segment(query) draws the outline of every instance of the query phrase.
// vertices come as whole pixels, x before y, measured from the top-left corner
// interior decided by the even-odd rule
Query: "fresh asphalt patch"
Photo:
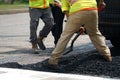
[[[43,63],[47,61],[47,59],[41,62],[36,63],[34,64],[22,65],[16,62],[15,62],[0,64],[0,67],[17,68],[21,69],[25,69],[39,71],[53,72],[62,73],[80,74],[85,75],[100,76],[105,77],[116,78],[120,78],[120,49],[118,48],[111,48],[111,49],[113,60],[112,62],[107,62],[103,57],[99,55],[97,51],[92,51],[85,53],[75,54],[77,53],[73,54],[67,54],[63,56],[60,60],[59,65],[60,68],[58,69],[52,69],[48,67],[43,66]]]

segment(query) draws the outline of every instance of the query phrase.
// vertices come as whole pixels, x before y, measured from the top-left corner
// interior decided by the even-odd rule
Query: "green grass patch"
[[[24,3],[16,2],[13,4],[0,4],[0,10],[15,9],[26,8],[28,8],[28,3]]]
[[[8,5],[4,4],[1,4],[3,5],[0,5],[0,10],[10,9],[14,9],[27,8],[29,6],[25,4],[22,4],[16,5],[18,4],[14,5],[6,4]]]

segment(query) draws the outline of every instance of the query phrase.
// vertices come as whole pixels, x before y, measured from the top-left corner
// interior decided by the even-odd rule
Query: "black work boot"
[[[38,45],[41,50],[45,50],[46,48],[43,42],[43,37],[38,37],[38,42],[37,40],[38,44]]]
[[[38,48],[37,43],[32,43],[32,49],[35,54],[38,54]]]

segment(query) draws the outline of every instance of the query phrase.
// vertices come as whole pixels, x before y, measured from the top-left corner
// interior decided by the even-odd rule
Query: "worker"
[[[85,28],[88,35],[89,35],[90,39],[94,45],[96,49],[97,49],[101,56],[103,56],[107,61],[111,62],[112,60],[110,49],[108,47],[105,43],[105,39],[102,35],[98,28],[98,15],[97,4],[96,0],[61,0],[62,4],[62,11],[65,12],[68,17],[68,18],[64,31],[63,31],[59,40],[55,48],[52,52],[50,58],[48,59],[48,63],[45,64],[48,65],[54,68],[58,68],[59,66],[59,64],[58,63],[63,54],[65,49],[67,45],[74,33],[80,29],[80,26],[84,25],[83,27]],[[100,0],[99,3],[105,7],[105,4],[103,0],[102,1]]]
[[[37,50],[38,52],[38,46],[41,50],[45,50],[46,48],[43,42],[43,39],[48,35],[52,28],[54,23],[53,21],[53,17],[50,15],[52,15],[50,7],[50,4],[52,4],[53,0],[29,0],[29,8],[30,22],[30,41],[32,45],[32,48],[36,54]],[[41,19],[44,23],[44,25],[41,31],[39,31],[39,35],[37,35],[37,31],[39,23],[39,19]]]
[[[54,44],[56,45],[61,35],[63,28],[64,12],[63,14],[61,7],[62,5],[60,1],[61,0],[55,0],[51,6],[51,9],[54,21],[54,25],[51,31],[52,31],[52,34],[54,38]]]

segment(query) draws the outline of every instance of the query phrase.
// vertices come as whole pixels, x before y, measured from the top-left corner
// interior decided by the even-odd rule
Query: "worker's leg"
[[[88,15],[90,15],[85,18],[87,18],[86,22],[87,22],[85,26],[83,27],[85,27],[90,38],[95,47],[104,58],[109,61],[112,61],[111,54],[109,49],[105,42],[105,39],[100,32],[98,28],[98,16],[97,11],[93,10],[95,11],[88,11]]]
[[[57,44],[55,49],[53,51],[50,57],[48,62],[50,63],[48,64],[57,65],[59,60],[63,54],[64,52],[65,47],[66,49],[67,44],[72,36],[73,36],[74,33],[79,30],[80,26],[81,24],[82,26],[82,21],[80,24],[81,17],[79,18],[77,17],[81,15],[80,14],[73,14],[75,15],[71,15],[68,20],[66,24],[65,28],[62,34],[61,35],[61,36]]]

